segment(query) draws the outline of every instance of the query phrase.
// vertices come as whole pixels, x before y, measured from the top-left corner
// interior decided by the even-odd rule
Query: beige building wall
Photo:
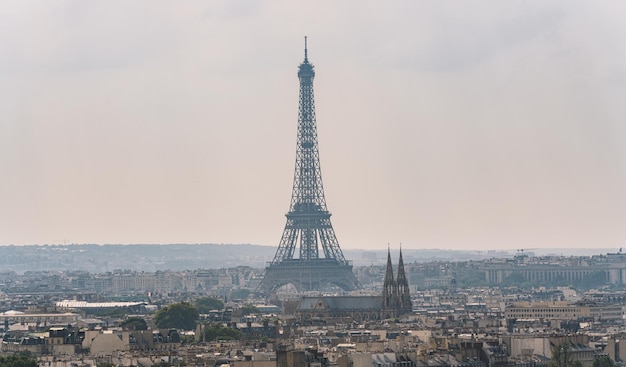
[[[36,355],[41,355],[45,345],[41,344],[35,345],[24,345],[8,343],[2,343],[0,346],[0,351],[3,353],[9,352],[14,353],[22,352],[23,351],[27,351]]]
[[[355,354],[349,354],[343,355],[337,359],[338,367],[372,367],[372,353],[357,353]]]
[[[621,362],[626,361],[626,341],[622,341],[621,339],[610,338],[605,349],[605,350],[611,359],[617,362]]]
[[[522,336],[515,335],[511,336],[504,336],[503,341],[508,347],[512,359],[535,354],[544,356],[548,358],[552,358],[551,344],[557,345],[565,343],[569,343],[589,346],[589,339],[587,335],[575,335],[558,337],[540,336],[535,337],[531,336]],[[580,360],[585,366],[591,363],[593,356],[591,351],[581,352],[572,351],[572,357]]]
[[[537,355],[541,355],[551,358],[550,342],[548,338],[538,337],[529,337],[519,336],[521,337],[512,336],[505,339],[505,343],[509,345],[510,356],[513,358],[519,358],[524,356]],[[506,340],[506,339],[508,339],[508,344]]]
[[[429,343],[432,337],[432,331],[430,330],[410,330],[409,333],[410,336],[418,337],[418,341],[424,342],[425,343]]]
[[[588,306],[581,306],[568,304],[567,302],[537,302],[533,303],[527,302],[520,302],[511,306],[507,306],[505,310],[505,317],[508,319],[540,319],[563,320],[569,320],[576,319],[580,317],[586,317],[590,316],[590,311]]]
[[[93,339],[90,346],[90,354],[94,356],[103,356],[112,355],[120,351],[128,351],[129,349],[128,332],[123,333],[107,334],[100,334]]]
[[[376,341],[372,342],[369,342],[355,343],[357,352],[367,352],[380,353],[384,351],[386,347],[384,342],[382,341]]]
[[[42,325],[47,324],[70,324],[74,322],[77,322],[80,317],[80,314],[70,313],[48,313],[44,314],[0,314],[0,323],[4,324],[5,320],[12,322],[24,324],[38,324]]]
[[[277,366],[276,361],[271,361],[267,360],[269,361],[237,361],[231,362],[232,366],[235,367],[275,367]]]

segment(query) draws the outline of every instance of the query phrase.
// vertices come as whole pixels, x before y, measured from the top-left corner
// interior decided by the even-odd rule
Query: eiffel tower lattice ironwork
[[[353,290],[361,287],[353,272],[351,263],[345,259],[336,237],[330,220],[331,214],[327,209],[324,193],[320,166],[313,90],[314,66],[308,61],[306,38],[305,39],[304,61],[300,64],[298,74],[300,84],[297,147],[292,197],[289,211],[286,215],[287,220],[280,243],[274,258],[266,269],[265,277],[257,288],[257,292],[270,292],[286,284],[292,284],[300,291],[319,290],[328,285],[333,284],[345,290]],[[299,257],[294,256],[299,247]],[[320,246],[323,252],[323,258],[319,252]]]

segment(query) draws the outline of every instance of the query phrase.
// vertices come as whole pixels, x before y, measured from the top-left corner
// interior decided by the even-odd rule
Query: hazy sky
[[[297,67],[303,58],[303,35],[309,36],[309,58],[316,67],[315,92],[322,172],[332,222],[342,248],[380,248],[401,243],[405,248],[482,249],[565,247],[618,247],[626,244],[626,2],[620,1],[368,1],[72,1],[14,1],[0,2],[0,244],[104,243],[229,243],[278,244],[289,205],[295,158],[298,97]]]

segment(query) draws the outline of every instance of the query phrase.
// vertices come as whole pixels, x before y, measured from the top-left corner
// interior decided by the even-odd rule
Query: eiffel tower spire
[[[299,65],[298,76],[300,85],[296,158],[292,193],[289,211],[286,215],[287,221],[277,250],[273,260],[267,268],[265,276],[258,288],[259,291],[271,291],[285,284],[291,283],[299,290],[316,290],[328,284],[335,284],[345,290],[351,290],[361,288],[352,271],[352,265],[345,258],[340,247],[330,220],[331,214],[327,208],[323,187],[318,146],[313,87],[315,73],[314,66],[309,62],[307,40],[305,36],[304,61]],[[320,247],[324,255],[320,254]]]

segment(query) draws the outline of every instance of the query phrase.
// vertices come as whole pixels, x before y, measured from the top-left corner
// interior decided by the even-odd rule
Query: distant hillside
[[[222,268],[244,266],[263,268],[274,256],[277,247],[270,246],[243,244],[179,244],[157,245],[147,244],[135,245],[105,245],[81,244],[72,245],[0,246],[0,271],[15,271],[19,273],[30,271],[82,270],[94,273],[101,273],[117,269],[153,272],[159,270],[184,270]],[[439,261],[481,260],[491,258],[513,257],[517,251],[470,251],[427,249],[410,249],[404,248],[403,255],[405,263]],[[349,249],[344,251],[344,255],[356,266],[383,264],[386,260],[387,250],[357,250]],[[541,255],[554,254],[569,256],[574,255],[588,255],[615,252],[615,249],[532,249],[525,253]],[[398,249],[391,249],[393,260],[397,261]]]
[[[136,245],[96,245],[84,244],[82,245],[8,246],[0,246],[0,271],[13,270],[20,273],[29,270],[85,270],[91,272],[103,272],[119,269],[145,271],[152,272],[158,270],[182,270],[235,267],[241,265],[256,267],[264,267],[266,262],[271,260],[275,250],[274,247],[254,245],[186,244],[152,245],[148,244]]]

